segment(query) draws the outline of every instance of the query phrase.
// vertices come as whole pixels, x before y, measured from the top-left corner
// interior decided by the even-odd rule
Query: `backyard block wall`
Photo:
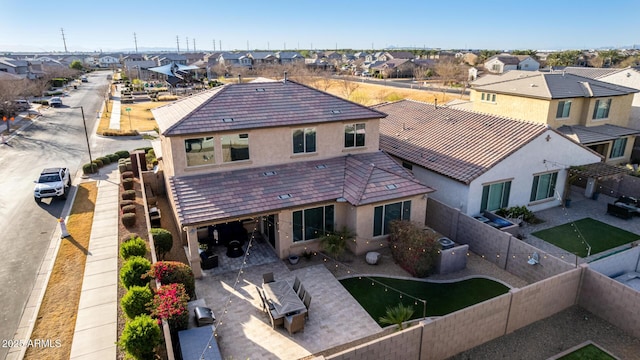
[[[621,179],[609,179],[599,180],[597,190],[606,195],[616,198],[622,195],[630,196],[640,198],[640,177],[631,176],[629,175],[623,175]]]
[[[580,291],[578,304],[587,310],[600,317],[637,338],[640,338],[640,298],[640,292],[639,292],[596,271],[586,268],[584,274]]]
[[[431,360],[444,359],[504,335],[505,327],[509,310],[510,294],[506,294],[442,317],[425,321],[422,342],[422,349],[421,360]]]
[[[518,329],[550,316],[567,308],[575,305],[580,284],[581,274],[583,270],[581,267],[546,279],[519,289],[513,289],[510,291],[511,295],[511,303],[508,322],[506,328],[506,333],[510,333]]]
[[[360,345],[333,355],[326,357],[327,360],[359,360],[382,359],[399,359],[416,360],[420,359],[420,344],[422,337],[423,328],[421,325],[415,326],[414,326],[399,332],[388,335],[374,341]]]
[[[461,244],[468,244],[471,251],[498,265],[499,267],[504,268],[506,264],[506,256],[508,252],[509,242],[511,234],[498,230],[471,217],[464,214],[459,214],[458,218],[457,237],[454,241]]]
[[[589,263],[589,268],[609,277],[614,277],[629,272],[640,272],[640,246],[637,246],[623,252],[594,261]]]
[[[438,274],[447,274],[457,272],[465,269],[467,265],[468,252],[469,248],[468,245],[460,245],[450,249],[442,250],[437,260],[436,270]]]
[[[545,253],[533,246],[513,237],[510,238],[509,252],[507,258],[507,264],[505,269],[509,272],[521,278],[531,284],[558,274],[560,274],[575,268],[575,266],[554,256]],[[527,262],[529,258],[536,251],[539,256],[539,264],[530,266]]]
[[[457,237],[457,229],[458,217],[460,216],[460,212],[432,198],[428,198],[427,204],[426,225],[444,236],[449,238],[455,241]]]

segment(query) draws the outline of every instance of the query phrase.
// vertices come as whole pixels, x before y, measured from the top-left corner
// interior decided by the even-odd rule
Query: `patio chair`
[[[273,310],[269,310],[268,312],[270,319],[273,330],[274,328],[275,330],[276,326],[279,326],[284,324],[284,317],[283,317],[276,319],[274,317]]]
[[[309,292],[306,292],[303,299],[303,302],[307,310],[306,314],[306,318],[309,318],[309,311],[311,299],[312,298]]]
[[[306,288],[305,290],[303,283],[302,285],[301,283],[299,291],[297,293],[300,300],[303,300],[304,296],[306,292]]]
[[[294,281],[293,288],[294,292],[298,293],[301,284],[300,279],[296,276]]]
[[[273,282],[275,281],[273,272],[271,272],[263,274],[263,283],[268,283]]]
[[[305,319],[305,313],[300,313],[284,317],[284,326],[288,331],[290,335],[299,331],[304,331]]]
[[[265,296],[263,293],[262,289],[261,289],[257,286],[255,286],[260,298],[261,298],[262,307],[262,311],[265,312],[266,312],[268,308],[266,298],[265,300]]]

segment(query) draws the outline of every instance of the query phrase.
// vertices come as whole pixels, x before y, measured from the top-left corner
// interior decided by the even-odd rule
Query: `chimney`
[[[434,98],[434,108],[437,109],[437,98],[438,97]]]
[[[284,78],[283,83],[286,84],[287,80],[287,71],[284,71]]]
[[[241,78],[241,74],[238,74],[238,84],[241,84],[242,82]]]

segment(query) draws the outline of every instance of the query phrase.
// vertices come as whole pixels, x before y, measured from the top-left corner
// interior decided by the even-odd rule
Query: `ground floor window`
[[[555,197],[555,191],[558,172],[553,172],[555,173],[551,173],[535,176],[534,179],[533,184],[531,192],[530,201],[536,201]]]
[[[374,207],[374,223],[373,236],[387,235],[390,231],[389,223],[394,220],[410,220],[411,214],[411,201],[405,201]]]
[[[293,212],[293,242],[316,239],[328,232],[334,232],[334,205],[329,205],[320,207],[306,209]]]
[[[614,141],[613,144],[610,155],[610,158],[616,158],[624,156],[627,140],[627,138],[619,138]]]
[[[508,205],[510,190],[511,181],[507,181],[505,182],[497,183],[486,185],[483,188],[481,207],[480,211],[486,211],[484,210],[492,211],[507,207]]]

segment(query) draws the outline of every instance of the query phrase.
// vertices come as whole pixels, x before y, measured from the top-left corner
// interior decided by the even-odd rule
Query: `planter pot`
[[[299,260],[299,257],[294,255],[288,257],[289,261],[292,265],[293,265],[297,264]]]
[[[570,208],[571,203],[571,199],[565,199],[565,206],[566,208]]]

